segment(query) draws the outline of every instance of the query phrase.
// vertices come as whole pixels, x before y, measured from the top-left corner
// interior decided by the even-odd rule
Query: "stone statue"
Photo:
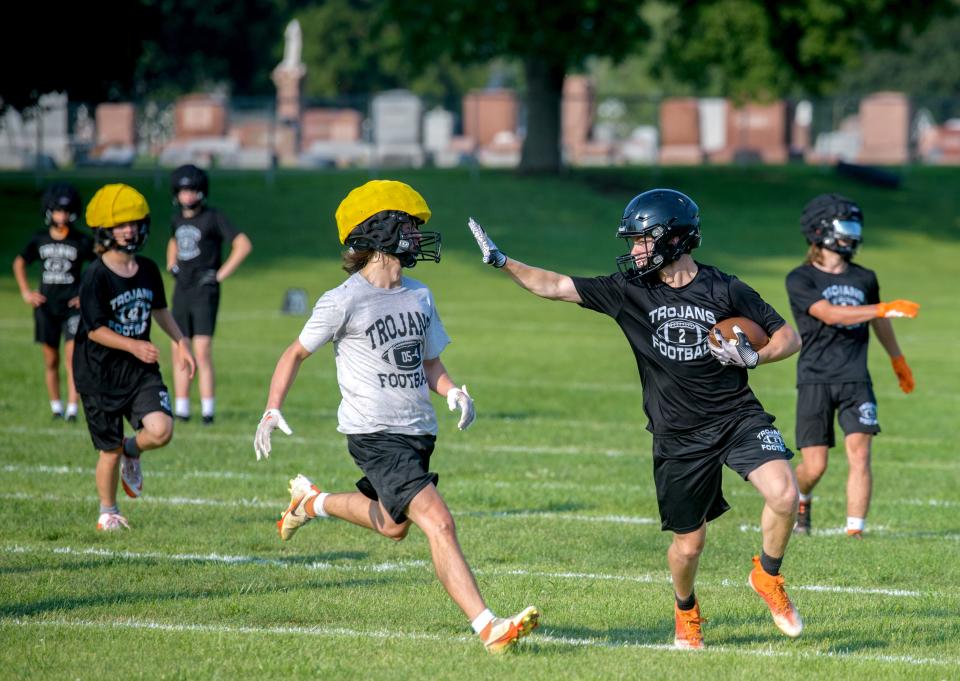
[[[284,33],[284,53],[280,68],[285,68],[298,69],[302,64],[301,58],[302,46],[302,32],[298,20],[294,19],[287,26]]]

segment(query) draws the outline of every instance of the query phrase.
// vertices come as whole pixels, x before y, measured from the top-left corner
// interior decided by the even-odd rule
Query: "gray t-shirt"
[[[347,434],[382,432],[437,435],[437,423],[423,366],[424,359],[436,359],[450,341],[441,321],[431,293],[425,284],[403,276],[400,287],[389,289],[375,287],[357,272],[335,289],[326,292],[317,302],[299,337],[300,344],[312,353],[331,340],[334,344],[338,381],[342,397],[338,412],[338,431]]]

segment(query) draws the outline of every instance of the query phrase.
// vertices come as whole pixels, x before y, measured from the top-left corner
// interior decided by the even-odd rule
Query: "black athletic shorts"
[[[682,534],[696,530],[705,522],[717,518],[730,508],[722,494],[722,468],[725,463],[745,480],[752,471],[770,460],[789,460],[794,454],[787,448],[780,433],[773,425],[774,416],[761,412],[753,412],[741,418],[713,425],[691,433],[672,436],[653,436],[653,465],[662,529]]]
[[[172,304],[172,314],[179,328],[184,335],[191,338],[195,336],[212,336],[215,330],[220,298],[220,286],[214,283],[188,287],[176,285],[174,292]]]
[[[866,382],[830,384],[802,384],[798,386],[796,417],[796,433],[797,447],[822,446],[834,447],[835,443],[834,414],[845,434],[857,433],[876,434],[881,432],[878,420],[876,400],[871,384]]]
[[[438,484],[439,475],[429,472],[429,461],[435,446],[436,437],[432,435],[409,435],[384,432],[347,435],[348,451],[365,475],[356,484],[359,491],[372,500],[381,502],[395,522],[402,523],[408,519],[404,511],[416,495],[429,484]]]
[[[86,419],[93,443],[98,450],[107,451],[117,449],[122,445],[123,435],[123,418],[127,419],[135,431],[142,429],[142,418],[148,414],[160,411],[172,417],[169,393],[160,375],[152,374],[147,376],[135,390],[124,396],[89,395],[80,394]]]
[[[61,314],[52,311],[43,305],[34,308],[35,328],[35,342],[44,344],[59,349],[61,334],[66,341],[74,340],[80,319],[80,310],[71,308]]]

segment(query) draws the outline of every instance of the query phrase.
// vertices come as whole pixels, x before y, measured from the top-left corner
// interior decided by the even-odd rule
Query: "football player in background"
[[[136,189],[124,184],[109,184],[99,189],[87,206],[86,221],[94,232],[99,259],[84,272],[80,285],[80,322],[73,361],[76,379],[93,445],[100,451],[95,475],[100,504],[97,530],[112,531],[130,527],[116,504],[118,478],[129,498],[140,497],[143,487],[140,453],[165,446],[172,438],[173,426],[168,392],[160,373],[157,348],[150,340],[152,318],[178,346],[181,369],[191,377],[196,367],[188,344],[168,310],[160,270],[153,261],[138,254],[148,237],[150,220],[148,203]],[[136,431],[133,437],[124,438],[124,417]]]
[[[291,433],[280,410],[301,364],[322,346],[332,341],[342,399],[338,411],[338,430],[346,435],[348,451],[364,475],[357,483],[358,492],[324,493],[302,474],[290,481],[291,502],[278,523],[281,539],[289,540],[300,527],[317,517],[337,517],[395,540],[403,540],[414,523],[428,538],[436,574],[453,601],[461,608],[490,653],[507,649],[537,626],[539,613],[532,605],[511,618],[496,618],[483,599],[458,542],[454,520],[437,487],[438,475],[428,469],[439,429],[428,391],[445,396],[451,411],[460,409],[459,428],[464,431],[476,417],[472,397],[451,380],[439,356],[450,340],[441,321],[431,291],[422,283],[403,275],[403,270],[425,260],[440,261],[440,233],[419,231],[432,215],[421,195],[403,182],[374,180],[350,192],[337,209],[336,218],[340,242],[350,248],[343,254],[343,269],[350,275],[343,284],[321,295],[301,333],[279,359],[272,378],[265,412],[256,433],[254,444],[258,459],[269,456],[273,429]]]
[[[703,648],[703,621],[693,585],[706,540],[707,523],[730,509],[720,488],[724,463],[757,489],[765,501],[761,517],[762,547],[748,576],[749,585],[765,600],[779,629],[791,638],[801,635],[802,619],[786,594],[780,569],[795,519],[798,492],[789,460],[793,455],[748,385],[748,370],[791,356],[800,348],[800,337],[750,286],[716,268],[694,261],[690,254],[701,242],[699,207],[687,196],[671,189],[654,189],[635,196],[626,206],[616,236],[625,240],[630,252],[617,258],[618,273],[595,278],[573,277],[526,265],[503,254],[473,218],[468,223],[483,254],[483,261],[506,272],[519,286],[543,298],[574,303],[613,317],[625,335],[636,359],[643,389],[643,406],[653,438],[653,470],[663,531],[674,533],[667,555],[675,593],[675,647],[690,649]],[[707,341],[713,324],[736,315],[754,319],[770,337],[769,343],[757,352],[742,333],[735,343],[718,336],[717,348]]]
[[[899,347],[890,318],[917,316],[919,304],[906,300],[880,301],[878,279],[873,271],[850,262],[862,239],[863,213],[858,205],[840,194],[823,194],[812,199],[803,209],[800,227],[809,245],[806,261],[787,275],[786,286],[792,310],[804,344],[797,365],[796,440],[803,459],[796,469],[800,498],[795,533],[810,534],[811,526],[812,491],[827,469],[828,450],[835,445],[834,420],[836,416],[845,435],[844,440],[849,468],[847,484],[847,535],[862,538],[872,490],[871,453],[872,436],[880,432],[875,395],[867,365],[869,325],[890,358],[901,388],[906,394],[914,391],[914,377]]]
[[[46,229],[38,230],[13,262],[13,272],[24,302],[33,308],[35,325],[34,340],[41,345],[45,368],[45,380],[52,413],[55,419],[65,418],[69,422],[76,422],[78,413],[77,393],[73,378],[72,357],[77,326],[80,318],[78,293],[81,273],[84,263],[95,260],[93,239],[78,231],[75,226],[82,209],[82,200],[77,190],[71,184],[59,183],[51,186],[44,192],[41,204]],[[67,380],[66,413],[61,399],[60,380],[60,337],[64,338],[64,355]],[[26,272],[27,266],[38,260],[41,264],[41,284],[38,290],[31,289]]]
[[[174,318],[191,345],[197,361],[202,422],[207,425],[213,424],[215,415],[215,376],[212,352],[212,343],[220,300],[220,284],[232,275],[252,250],[250,239],[242,232],[238,231],[223,214],[206,203],[209,193],[209,178],[205,171],[193,165],[184,165],[174,170],[171,177],[171,189],[175,207],[166,254],[166,266],[176,279],[171,310]],[[174,414],[177,419],[187,421],[190,417],[190,395],[191,377],[182,369],[183,363],[176,361],[177,344],[173,344],[175,393]],[[227,259],[222,258],[223,247],[229,243],[230,249]]]

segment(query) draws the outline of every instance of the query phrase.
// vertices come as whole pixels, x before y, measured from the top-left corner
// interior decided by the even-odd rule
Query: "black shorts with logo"
[[[214,282],[187,287],[177,284],[174,291],[172,306],[172,314],[179,328],[184,335],[191,338],[195,336],[212,336],[215,330],[220,298],[220,285]]]
[[[781,434],[773,425],[774,417],[763,412],[752,412],[739,418],[712,425],[694,432],[670,436],[653,435],[653,465],[662,529],[682,534],[696,530],[705,522],[717,518],[730,508],[722,494],[722,468],[725,463],[745,480],[752,471],[771,460],[789,460],[794,455],[785,445]]]
[[[122,396],[92,395],[81,394],[86,419],[94,446],[100,450],[107,451],[119,448],[123,440],[123,419],[126,418],[134,430],[140,430],[142,426],[142,418],[148,414],[160,411],[172,417],[168,390],[159,374],[149,374],[131,393]]]
[[[876,434],[881,432],[878,420],[875,394],[869,382],[851,382],[831,384],[802,384],[798,386],[796,417],[796,438],[798,447],[823,446],[833,447],[835,443],[834,414],[845,434],[857,433]]]
[[[372,500],[381,502],[396,523],[404,523],[407,519],[404,511],[416,495],[429,484],[437,485],[439,477],[436,473],[429,472],[429,462],[437,439],[432,435],[411,435],[383,432],[347,435],[348,451],[365,476],[355,483],[359,491]]]
[[[75,337],[80,319],[80,313],[78,309],[69,308],[65,311],[60,313],[53,311],[44,304],[34,308],[35,328],[35,342],[59,349],[61,334],[65,341],[71,341]]]

